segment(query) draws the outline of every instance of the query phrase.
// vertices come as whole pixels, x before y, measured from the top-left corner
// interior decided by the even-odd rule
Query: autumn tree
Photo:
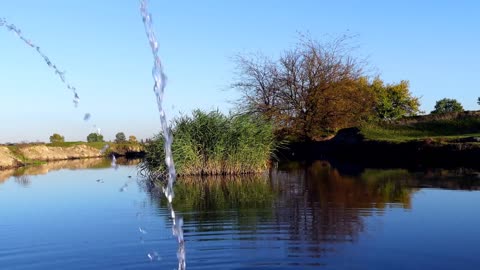
[[[460,102],[459,102],[455,99],[444,98],[444,99],[439,100],[437,101],[433,111],[432,110],[431,114],[438,114],[456,112],[460,112],[464,111],[464,109]]]
[[[132,143],[134,143],[138,142],[136,137],[132,135],[130,135],[128,141]]]
[[[232,86],[242,94],[238,105],[242,111],[261,115],[272,121],[278,128],[277,132],[296,139],[305,140],[316,140],[333,133],[342,128],[356,125],[368,118],[373,112],[375,98],[371,91],[364,87],[360,87],[359,83],[362,76],[362,62],[350,55],[352,49],[347,45],[348,37],[342,37],[326,43],[322,43],[309,39],[302,38],[297,47],[284,53],[277,61],[261,56],[246,57],[241,55],[237,59],[238,79]]]
[[[56,143],[63,142],[65,141],[64,136],[59,135],[61,134],[55,133],[53,135],[49,137],[51,143]]]

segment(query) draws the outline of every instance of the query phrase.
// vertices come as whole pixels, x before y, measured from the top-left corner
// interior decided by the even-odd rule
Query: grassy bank
[[[440,117],[429,116],[408,118],[397,122],[386,123],[366,124],[361,127],[361,134],[368,140],[382,141],[401,142],[420,140],[430,140],[438,142],[447,142],[468,137],[480,137],[480,115],[474,114],[457,114],[444,115]]]
[[[129,154],[127,153],[140,153],[144,151],[144,147],[142,144],[135,142],[125,142],[121,143],[111,142],[84,142],[79,141],[75,142],[63,142],[49,143],[45,146],[60,147],[69,147],[79,145],[84,145],[100,150],[102,150],[105,156],[110,156],[113,152],[116,155],[124,156]]]
[[[172,132],[174,138],[172,148],[178,175],[200,175],[237,174],[261,172],[266,170],[270,159],[277,144],[274,138],[272,125],[257,118],[245,115],[235,115],[226,116],[217,111],[205,112],[196,109],[191,116],[184,116],[174,120]],[[165,164],[164,141],[162,136],[158,135],[146,148],[146,158],[143,168],[151,172],[161,172],[165,170]]]

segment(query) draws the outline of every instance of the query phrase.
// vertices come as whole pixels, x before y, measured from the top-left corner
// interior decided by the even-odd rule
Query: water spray
[[[154,84],[153,88],[156,98],[160,119],[162,134],[164,138],[165,162],[168,172],[168,181],[166,187],[163,187],[163,191],[168,201],[168,205],[173,223],[172,227],[173,235],[177,238],[178,246],[177,254],[178,262],[178,270],[186,269],[185,250],[185,246],[183,234],[183,218],[175,215],[175,212],[172,205],[172,201],[174,197],[173,185],[176,179],[176,174],[171,147],[173,139],[168,125],[165,113],[162,106],[163,97],[166,84],[166,78],[161,61],[158,55],[158,50],[159,46],[154,32],[151,15],[148,11],[147,4],[147,0],[140,0],[140,10],[145,30],[151,49],[154,61],[152,72],[152,76],[154,80]]]

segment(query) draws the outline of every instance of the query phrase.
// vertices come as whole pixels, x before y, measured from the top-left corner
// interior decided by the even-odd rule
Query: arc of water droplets
[[[159,112],[162,131],[163,136],[165,141],[164,145],[165,155],[166,156],[165,161],[168,171],[168,184],[164,192],[171,204],[174,195],[173,188],[173,184],[176,178],[176,172],[172,155],[171,147],[173,138],[169,130],[165,113],[162,106],[164,91],[166,84],[166,78],[161,61],[158,55],[158,43],[153,29],[151,15],[147,9],[147,0],[140,0],[141,6],[140,8],[146,34],[147,35],[154,59],[154,66],[152,70],[152,75],[155,83],[153,89],[155,94]]]
[[[17,28],[14,24],[9,24],[5,18],[0,18],[0,26],[6,27],[9,31],[13,32],[26,44],[30,47],[36,50],[38,54],[42,57],[47,65],[54,70],[55,73],[60,79],[67,88],[72,91],[74,96],[73,101],[77,108],[80,99],[77,92],[75,87],[73,86],[66,80],[64,71],[60,71],[54,63],[52,63],[50,59],[41,51],[40,47],[36,45],[22,35],[21,30]]]

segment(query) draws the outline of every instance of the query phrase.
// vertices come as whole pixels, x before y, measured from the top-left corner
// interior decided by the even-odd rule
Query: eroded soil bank
[[[67,147],[63,147],[42,145],[25,145],[23,146],[0,146],[0,169],[15,168],[31,164],[35,164],[52,161],[80,159],[102,157],[113,154],[116,156],[139,157],[144,153],[143,147],[138,146],[120,145],[110,146],[107,152],[87,145],[75,145]]]

